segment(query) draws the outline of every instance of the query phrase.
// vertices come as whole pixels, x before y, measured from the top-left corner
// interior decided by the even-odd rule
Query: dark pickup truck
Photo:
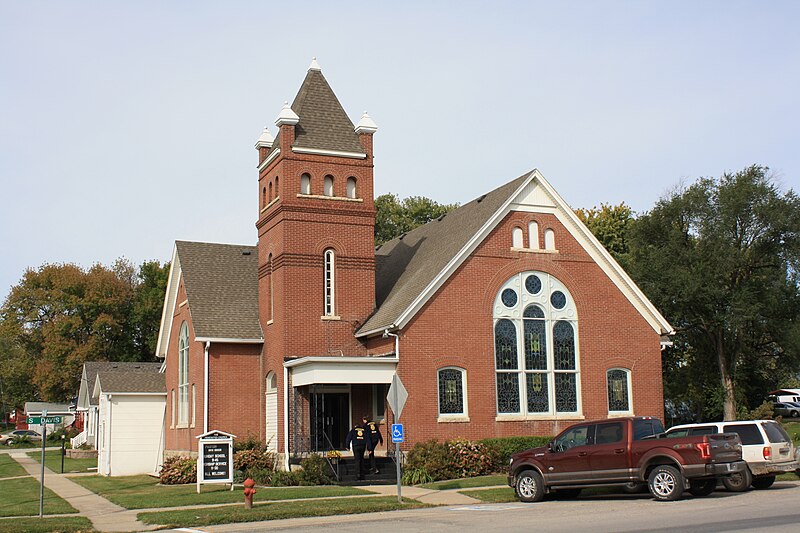
[[[524,502],[542,501],[546,493],[555,492],[555,496],[576,497],[582,488],[594,486],[626,486],[633,488],[646,484],[656,500],[669,501],[680,499],[685,489],[697,496],[708,495],[713,491],[719,478],[746,470],[746,464],[742,459],[740,438],[736,434],[728,433],[678,438],[663,438],[664,428],[659,420],[651,417],[633,417],[584,422],[571,426],[562,432],[545,447],[526,450],[512,455],[509,476],[509,485],[515,489],[517,497]]]

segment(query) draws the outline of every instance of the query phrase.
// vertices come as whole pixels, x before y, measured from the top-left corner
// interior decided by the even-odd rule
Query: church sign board
[[[217,430],[213,430],[195,437],[199,439],[197,473],[197,490],[199,494],[201,484],[218,483],[230,483],[233,491],[233,440],[236,436]]]

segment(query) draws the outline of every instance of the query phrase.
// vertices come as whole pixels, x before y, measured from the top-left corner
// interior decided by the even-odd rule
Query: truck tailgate
[[[741,460],[741,442],[737,433],[722,433],[720,434],[713,434],[707,435],[710,447],[711,459],[711,463],[721,463],[737,461]]]

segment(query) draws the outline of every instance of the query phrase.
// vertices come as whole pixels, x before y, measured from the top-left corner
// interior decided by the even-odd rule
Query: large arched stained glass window
[[[541,272],[523,272],[512,277],[499,289],[494,306],[494,327],[497,410],[499,414],[513,414],[537,416],[579,415],[582,409],[580,401],[579,356],[577,344],[577,317],[575,303],[566,287],[556,278]]]
[[[180,329],[179,338],[178,369],[178,425],[184,425],[188,424],[189,418],[189,336],[187,323],[183,322]]]

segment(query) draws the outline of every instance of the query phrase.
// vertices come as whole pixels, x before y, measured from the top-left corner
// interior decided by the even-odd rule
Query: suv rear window
[[[725,425],[722,431],[728,433],[733,432],[739,434],[743,445],[751,445],[764,444],[763,438],[756,424],[739,424],[735,425]]]
[[[665,432],[663,425],[658,419],[652,418],[654,419],[634,419],[633,424],[633,440],[639,440],[661,434]]]
[[[764,429],[770,442],[772,443],[791,442],[791,439],[784,429],[778,424],[774,422],[769,422],[762,425]]]
[[[717,434],[717,428],[714,426],[703,426],[699,427],[691,428],[689,434],[693,436],[697,436],[713,434]]]

